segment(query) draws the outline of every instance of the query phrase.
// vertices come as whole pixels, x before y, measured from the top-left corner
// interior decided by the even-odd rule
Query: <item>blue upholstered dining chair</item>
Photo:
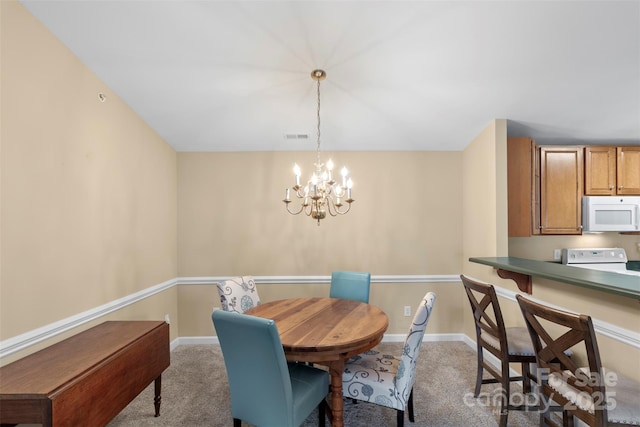
[[[339,298],[352,300],[369,303],[370,283],[371,273],[360,272],[340,271],[334,271],[332,273],[330,289],[330,297],[335,298]]]
[[[220,282],[216,283],[222,309],[225,311],[230,311],[240,313],[260,304],[260,301],[255,282],[252,276],[242,276],[233,278]]]
[[[287,363],[277,328],[273,320],[216,309],[212,314],[212,319],[221,347],[227,372],[231,397],[231,411],[235,427],[241,427],[241,420],[259,427],[299,427],[317,406],[319,411],[319,426],[324,427],[325,411],[324,401],[329,389],[329,376],[326,371],[297,363]]]
[[[416,376],[416,366],[428,320],[432,311],[436,297],[433,292],[428,292],[421,301],[414,317],[400,356],[387,355],[373,349],[348,360],[343,373],[343,396],[392,408],[397,410],[397,427],[404,427],[404,410],[408,409],[410,422],[414,422],[413,401],[413,387]]]

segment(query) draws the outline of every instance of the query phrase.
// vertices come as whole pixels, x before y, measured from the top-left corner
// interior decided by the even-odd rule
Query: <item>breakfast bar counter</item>
[[[531,293],[532,282],[530,277],[538,277],[618,295],[631,298],[640,299],[640,276],[603,271],[593,270],[568,266],[556,262],[540,261],[515,257],[471,257],[468,261],[495,267],[499,276],[515,280],[519,288],[524,292]]]

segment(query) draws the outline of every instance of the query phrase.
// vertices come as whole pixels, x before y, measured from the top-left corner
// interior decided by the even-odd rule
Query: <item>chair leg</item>
[[[502,388],[501,405],[500,420],[499,427],[506,427],[507,425],[509,410],[510,389],[509,366],[509,362],[502,362],[502,380],[501,378]]]
[[[397,427],[404,427],[404,411],[400,410],[397,410]]]
[[[234,418],[234,427],[241,427],[241,420],[236,418]]]
[[[477,353],[477,376],[475,389],[474,394],[475,399],[479,396],[482,383],[483,371],[483,352],[482,347],[478,344]],[[479,340],[479,336],[477,339]]]
[[[523,381],[523,393],[530,393],[531,391],[531,384],[530,375],[531,375],[529,363],[525,362],[524,361],[521,365]]]
[[[319,418],[319,427],[325,427],[325,411],[326,403],[324,399],[323,399],[318,406]]]
[[[415,422],[414,414],[413,395],[413,386],[412,388],[409,396],[408,403],[408,413],[409,421],[411,422]]]

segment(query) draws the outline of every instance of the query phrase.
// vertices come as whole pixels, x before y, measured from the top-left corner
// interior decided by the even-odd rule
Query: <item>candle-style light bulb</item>
[[[300,184],[300,178],[301,172],[300,167],[296,164],[294,164],[294,169],[293,167],[294,174],[296,178],[296,186],[299,186]]]
[[[348,173],[348,171],[346,167],[341,168],[342,182],[343,187],[346,187],[346,181]]]

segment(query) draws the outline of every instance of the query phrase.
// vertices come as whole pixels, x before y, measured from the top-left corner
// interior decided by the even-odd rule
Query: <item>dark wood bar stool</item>
[[[560,404],[563,411],[563,426],[573,426],[574,415],[591,427],[618,426],[640,426],[640,384],[611,370],[602,367],[596,338],[591,318],[587,315],[575,314],[545,306],[518,295],[517,300],[520,306],[535,349],[538,367],[542,375],[539,386],[539,392],[541,408],[540,417],[540,426],[549,426],[558,427],[558,423],[550,416],[550,400]],[[588,366],[581,367],[575,360],[566,356],[566,350],[576,345],[586,352]]]
[[[505,327],[497,296],[493,285],[476,281],[461,274],[462,281],[472,309],[475,324],[477,348],[477,374],[474,397],[478,397],[482,384],[500,383],[502,387],[500,415],[500,427],[506,427],[507,423],[509,410],[537,410],[537,406],[515,405],[510,405],[510,383],[514,381],[522,381],[525,394],[531,391],[531,380],[536,381],[536,377],[531,373],[530,364],[536,364],[535,353],[527,329],[523,327]],[[500,370],[485,360],[483,350],[487,351],[500,360]],[[522,371],[522,376],[510,376],[509,369],[511,363],[520,363]],[[492,378],[483,379],[484,370],[491,374]]]

